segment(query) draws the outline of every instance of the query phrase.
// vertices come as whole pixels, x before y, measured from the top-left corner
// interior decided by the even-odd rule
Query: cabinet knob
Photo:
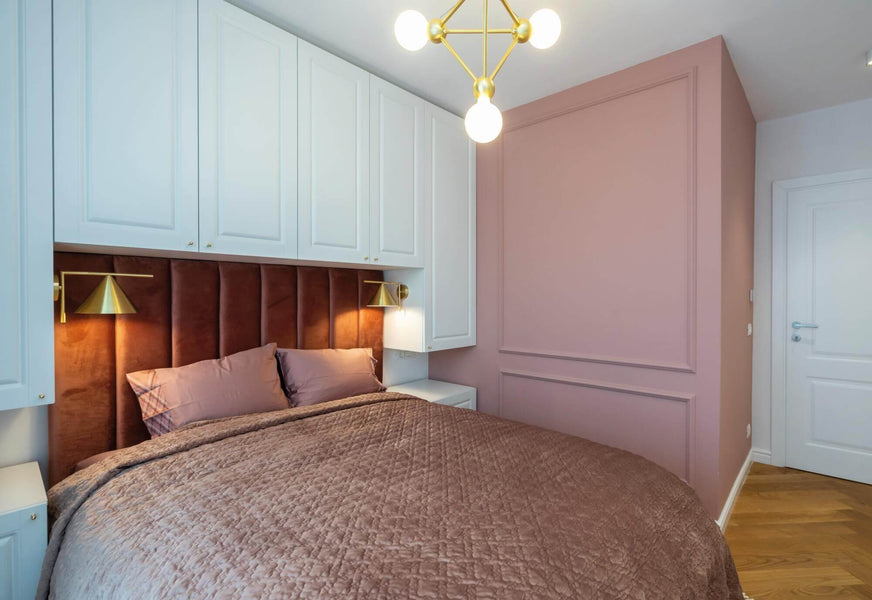
[[[187,244],[187,246],[192,247],[190,246],[194,246],[194,241],[189,241]]]
[[[39,399],[45,399],[46,395],[44,393],[40,393],[38,396]]]
[[[30,514],[30,520],[35,521],[36,519],[37,521],[38,515],[37,513],[34,513]]]
[[[373,259],[375,262],[378,262],[379,258],[377,257]]]
[[[432,350],[432,346],[427,346],[428,351],[429,350]]]
[[[207,243],[206,246],[206,248],[212,248],[213,245],[211,243]]]
[[[364,258],[364,261],[368,261],[369,259],[368,255],[367,257],[366,255]]]

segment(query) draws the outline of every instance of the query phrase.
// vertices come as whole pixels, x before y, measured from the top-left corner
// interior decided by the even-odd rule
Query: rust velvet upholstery
[[[77,463],[100,452],[127,447],[149,439],[135,396],[126,379],[126,373],[147,369],[186,365],[202,360],[213,359],[272,342],[283,348],[337,348],[372,347],[378,376],[382,376],[383,340],[383,311],[365,306],[375,287],[362,283],[367,279],[382,279],[379,271],[117,256],[56,252],[55,271],[98,271],[154,274],[154,279],[118,278],[118,282],[139,311],[132,315],[78,315],[72,312],[89,294],[99,280],[88,277],[67,278],[68,323],[59,325],[59,307],[56,302],[55,323],[56,402],[49,409],[49,479],[51,485],[72,473]]]

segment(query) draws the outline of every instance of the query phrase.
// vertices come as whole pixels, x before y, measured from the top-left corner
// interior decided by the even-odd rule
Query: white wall
[[[383,381],[384,385],[390,386],[428,378],[429,354],[406,352],[384,349]]]
[[[771,362],[771,283],[772,183],[780,180],[868,168],[872,168],[872,98],[788,117],[762,122],[757,125],[757,159],[755,225],[755,277],[753,395],[752,405],[753,445],[756,460],[766,461],[771,449],[770,366]]]
[[[47,473],[47,456],[48,452],[47,431],[47,406],[35,407],[4,411],[0,411],[0,467],[8,466],[36,460],[40,462],[40,467],[44,480]]]

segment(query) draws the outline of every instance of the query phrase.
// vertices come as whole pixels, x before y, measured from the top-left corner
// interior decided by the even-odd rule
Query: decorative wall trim
[[[695,369],[689,364],[634,360],[630,359],[617,357],[599,356],[543,350],[515,348],[501,345],[499,349],[499,353],[521,355],[555,359],[579,361],[607,364],[612,364],[624,366],[689,373],[694,373]]]
[[[541,348],[523,348],[506,346],[504,334],[505,325],[504,320],[505,229],[504,210],[504,145],[505,135],[500,136],[498,151],[498,213],[499,227],[498,278],[499,297],[498,308],[498,352],[505,354],[514,354],[566,360],[611,364],[641,368],[689,373],[696,373],[697,344],[697,182],[697,67],[694,67],[648,83],[590,101],[580,103],[514,124],[504,130],[504,134],[516,130],[671,83],[687,79],[688,168],[687,179],[687,276],[688,286],[686,295],[687,317],[686,361],[679,363],[646,360],[635,357],[622,357],[577,353]]]
[[[734,505],[747,478],[752,462],[755,462],[752,457],[754,453],[752,449],[748,454],[736,478],[719,517],[716,521],[721,530],[725,531],[731,515]]]
[[[498,416],[503,417],[504,381],[506,377],[514,377],[552,383],[556,383],[633,395],[636,396],[663,399],[680,402],[685,405],[685,470],[684,479],[692,486],[695,479],[695,455],[694,451],[695,431],[695,410],[696,398],[695,394],[669,391],[643,387],[609,383],[601,381],[550,375],[536,372],[500,369],[498,396]]]

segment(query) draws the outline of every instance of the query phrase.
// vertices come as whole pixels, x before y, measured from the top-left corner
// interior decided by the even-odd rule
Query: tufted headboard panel
[[[56,252],[55,271],[97,271],[154,274],[154,279],[122,278],[116,279],[138,310],[137,315],[77,315],[72,312],[100,280],[89,277],[67,277],[68,323],[59,324],[59,305],[55,315],[56,402],[49,408],[49,478],[51,485],[72,473],[77,462],[100,452],[126,447],[148,439],[136,399],[125,378],[126,373],[144,369],[183,365],[219,357],[271,342],[290,348],[336,348],[371,347],[378,361],[377,372],[381,379],[383,351],[383,311],[365,307],[375,287],[362,283],[366,279],[382,279],[380,271],[152,258]]]

